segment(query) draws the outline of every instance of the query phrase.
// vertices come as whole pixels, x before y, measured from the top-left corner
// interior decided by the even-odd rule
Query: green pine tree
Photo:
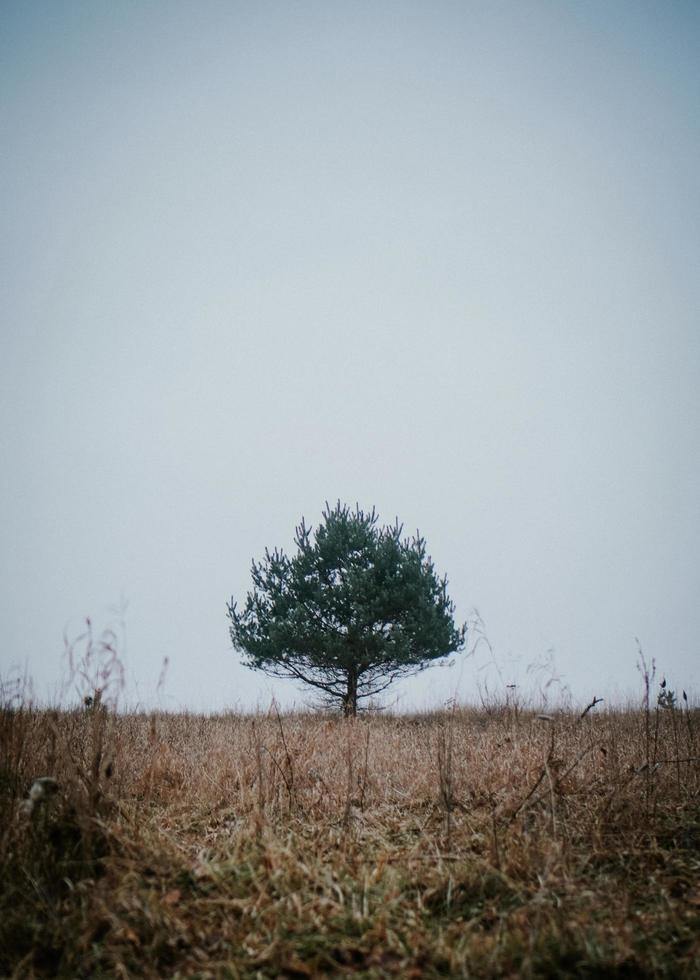
[[[339,502],[332,510],[327,503],[322,522],[313,533],[302,520],[295,534],[297,553],[291,558],[279,550],[266,550],[264,560],[252,564],[253,585],[240,612],[232,599],[227,608],[233,647],[244,654],[244,663],[271,676],[298,680],[320,691],[325,700],[340,706],[346,715],[356,715],[358,702],[384,691],[394,680],[417,672],[464,647],[466,626],[456,627],[453,618],[454,606],[447,596],[447,579],[438,578],[422,537],[402,538],[402,525],[380,527],[375,509],[366,514],[358,507],[353,511]]]

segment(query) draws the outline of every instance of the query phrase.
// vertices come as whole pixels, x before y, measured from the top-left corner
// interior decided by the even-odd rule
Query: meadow
[[[700,977],[700,713],[647,676],[640,705],[617,710],[603,706],[541,714],[513,703],[404,716],[375,713],[348,720],[327,714],[266,712],[212,716],[116,712],[97,700],[63,711],[7,702],[0,713],[0,974],[5,977],[288,978],[323,977]]]

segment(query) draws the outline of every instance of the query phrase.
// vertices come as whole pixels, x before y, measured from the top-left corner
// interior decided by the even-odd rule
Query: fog
[[[424,535],[462,622],[479,615],[490,644],[389,690],[385,703],[408,709],[504,693],[507,683],[584,703],[595,695],[622,699],[639,690],[638,645],[679,690],[697,691],[700,626],[700,275],[700,7],[682,2],[197,3],[6,2],[0,11],[3,171],[0,547],[1,675],[29,674],[38,698],[57,697],[65,645],[89,615],[97,631],[117,621],[129,703],[201,710],[308,703],[305,691],[245,669],[229,644],[226,602],[250,588],[250,562],[274,545],[290,550],[301,515],[316,525],[326,500],[355,502]]]

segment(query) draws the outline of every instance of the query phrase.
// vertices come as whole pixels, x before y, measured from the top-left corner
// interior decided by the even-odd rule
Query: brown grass
[[[699,718],[681,705],[636,710],[556,714],[548,721],[522,709],[459,710],[408,717],[371,716],[350,721],[315,714],[227,716],[117,714],[98,702],[86,708],[63,712],[6,706],[0,715],[0,862],[0,974],[11,977],[440,977],[688,977],[700,975],[700,813]],[[59,789],[22,808],[35,777],[54,776]]]

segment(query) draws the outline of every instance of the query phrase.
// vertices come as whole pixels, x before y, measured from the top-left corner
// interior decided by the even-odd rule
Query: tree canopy
[[[380,527],[375,509],[365,514],[358,506],[354,511],[339,502],[332,508],[326,503],[322,521],[314,531],[302,520],[295,532],[296,554],[289,558],[282,550],[266,551],[263,561],[252,563],[253,589],[248,593],[241,611],[233,600],[227,606],[232,646],[244,654],[244,663],[271,676],[298,680],[318,690],[326,701],[341,706],[346,715],[355,715],[359,701],[379,694],[397,679],[417,672],[464,647],[466,627],[454,625],[454,607],[447,595],[447,578],[438,578],[422,537],[404,538],[402,524]]]

